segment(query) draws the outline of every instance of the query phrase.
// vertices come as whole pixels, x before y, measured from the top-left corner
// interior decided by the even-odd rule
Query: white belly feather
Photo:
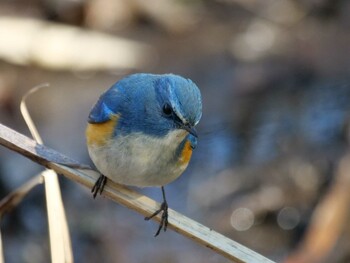
[[[89,146],[88,150],[91,158],[99,171],[108,178],[117,183],[128,185],[143,187],[148,186],[162,186],[169,183],[179,177],[186,168],[188,164],[180,165],[175,158],[176,150],[187,134],[185,130],[175,130],[163,138],[157,138],[148,136],[140,133],[123,136],[118,136],[112,139],[104,146]]]

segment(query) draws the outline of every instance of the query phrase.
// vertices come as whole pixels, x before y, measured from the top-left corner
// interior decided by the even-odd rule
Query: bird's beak
[[[185,130],[191,134],[195,137],[197,138],[198,136],[197,132],[195,128],[190,126],[191,125],[184,125],[180,127]]]

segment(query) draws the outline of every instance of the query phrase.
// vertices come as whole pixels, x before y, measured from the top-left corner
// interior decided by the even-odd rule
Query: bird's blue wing
[[[113,113],[105,103],[103,99],[103,97],[102,95],[96,104],[95,104],[90,113],[88,118],[88,122],[91,123],[101,123],[109,121],[110,119],[111,114],[113,114]]]
[[[99,99],[92,109],[89,115],[88,120],[89,123],[103,123],[108,121],[111,120],[111,117],[118,113],[118,107],[119,109],[121,103],[121,99],[120,92],[118,92],[118,87],[119,86],[115,85],[111,87],[111,88],[101,95]]]
[[[127,112],[121,112],[126,109],[127,109],[130,103],[135,103],[135,107],[138,106],[138,101],[137,96],[145,96],[146,89],[137,90],[137,87],[142,86],[148,85],[149,79],[152,78],[146,74],[134,74],[120,80],[116,83],[108,90],[104,93],[101,96],[90,112],[88,119],[88,123],[103,123],[108,121],[116,114],[124,113],[124,115],[130,114]],[[135,98],[133,102],[130,99],[130,97]],[[139,92],[135,92],[138,90]]]

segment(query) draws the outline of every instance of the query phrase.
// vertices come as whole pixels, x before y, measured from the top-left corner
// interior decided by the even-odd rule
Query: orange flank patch
[[[102,123],[88,123],[88,125],[86,131],[86,136],[88,145],[92,145],[101,146],[105,145],[109,139],[113,136],[113,133],[118,121],[119,117],[117,114],[113,114],[115,115],[111,115],[111,117],[109,121]]]
[[[190,160],[192,153],[192,149],[190,141],[186,141],[184,148],[182,152],[180,162],[183,164],[188,164],[188,163]]]

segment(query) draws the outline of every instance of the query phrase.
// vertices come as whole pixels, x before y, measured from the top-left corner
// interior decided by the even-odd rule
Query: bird
[[[163,200],[159,209],[144,219],[149,220],[162,212],[161,220],[155,236],[158,236],[162,229],[166,231],[168,223],[168,205],[165,193],[164,186],[178,178],[187,168],[193,152],[197,145],[198,136],[195,127],[200,121],[202,114],[202,103],[201,92],[195,83],[189,79],[173,74],[161,74],[135,73],[122,78],[101,95],[89,114],[86,132],[86,139],[89,156],[97,169],[101,174],[91,190],[94,198],[97,194],[102,192],[107,179],[122,185],[141,187],[161,187]]]

